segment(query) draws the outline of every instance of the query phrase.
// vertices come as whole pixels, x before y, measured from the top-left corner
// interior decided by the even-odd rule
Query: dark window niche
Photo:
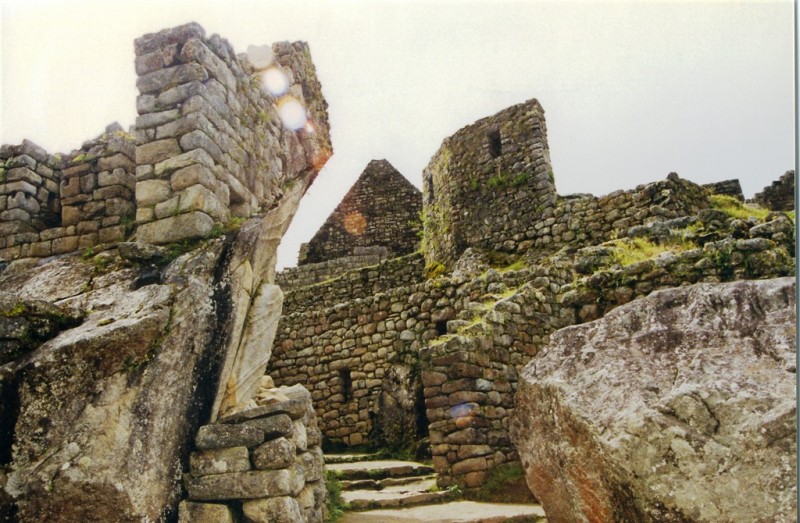
[[[351,373],[349,369],[340,369],[339,374],[342,384],[342,392],[346,401],[350,401],[352,399],[353,393]]]
[[[502,153],[502,143],[500,133],[498,130],[494,130],[487,132],[488,149],[490,155],[492,159],[499,157]]]

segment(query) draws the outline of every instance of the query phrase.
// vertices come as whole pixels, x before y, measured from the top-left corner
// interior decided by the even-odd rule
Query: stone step
[[[325,464],[351,463],[367,461],[373,461],[381,458],[379,454],[370,453],[348,454],[343,453],[341,454],[324,454]]]
[[[342,490],[380,490],[386,487],[392,486],[403,485],[423,480],[435,480],[437,475],[433,474],[432,475],[422,476],[398,477],[391,477],[380,480],[369,479],[359,480],[344,480],[340,482]]]
[[[376,509],[360,512],[350,512],[345,514],[339,519],[339,523],[428,523],[432,522],[443,523],[498,523],[505,522],[532,523],[546,523],[544,511],[540,505],[532,505],[489,503],[466,501],[456,501],[433,505],[424,505],[407,508],[388,508]]]
[[[391,477],[403,477],[429,475],[435,472],[431,467],[416,462],[396,460],[382,460],[380,461],[374,461],[343,463],[333,463],[326,465],[327,469],[338,473],[341,480],[354,480],[367,479],[380,480]]]
[[[349,503],[351,510],[359,510],[415,506],[415,505],[439,503],[453,498],[453,494],[449,491],[436,491],[436,479],[422,481],[410,484],[387,487],[381,490],[359,490],[342,492],[342,496],[345,502]]]

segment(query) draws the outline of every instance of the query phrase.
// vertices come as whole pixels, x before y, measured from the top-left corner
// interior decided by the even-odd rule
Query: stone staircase
[[[378,459],[375,455],[329,455],[325,456],[326,468],[337,473],[340,478],[343,500],[350,505],[350,510],[340,519],[338,523],[413,523],[417,522],[464,523],[527,522],[545,523],[544,512],[540,505],[520,505],[459,501],[459,492],[449,490],[439,491],[436,485],[436,476],[432,468],[424,464],[408,461]]]

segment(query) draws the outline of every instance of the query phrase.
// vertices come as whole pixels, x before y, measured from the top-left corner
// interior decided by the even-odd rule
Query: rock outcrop
[[[520,380],[511,432],[524,466],[529,487],[544,506],[549,521],[594,522],[629,521],[680,522],[743,521],[792,521],[796,515],[795,286],[792,277],[770,280],[698,285],[661,291],[609,312],[603,319],[555,332],[545,352],[525,367]]]
[[[214,175],[171,195],[188,205],[186,213],[176,206],[164,216],[137,219],[136,242],[98,245],[77,243],[86,250],[52,258],[45,248],[36,260],[17,248],[0,268],[0,289],[13,296],[14,304],[0,306],[0,347],[5,358],[0,361],[0,428],[0,517],[39,522],[115,521],[130,522],[173,520],[182,496],[181,473],[189,468],[189,452],[199,426],[250,408],[266,367],[281,310],[283,292],[274,284],[277,247],[302,197],[331,153],[325,102],[305,43],[277,44],[271,50],[276,66],[291,78],[293,102],[302,101],[309,126],[297,129],[281,123],[274,95],[260,91],[253,64],[235,54],[228,43],[216,35],[207,38],[196,23],[143,36],[136,41],[139,88],[135,185],[139,211],[151,208],[142,203],[143,187],[174,182],[181,171],[210,169]],[[172,147],[157,153],[147,146],[157,142],[167,122],[175,125]],[[209,225],[200,234],[185,234],[174,221],[186,217]],[[226,208],[212,220],[204,214],[213,200]],[[318,513],[320,497],[306,495],[304,507]],[[171,106],[190,94],[196,95],[182,105],[183,117]],[[213,140],[224,142],[236,161],[221,153]],[[223,198],[215,200],[202,184],[206,182]],[[206,118],[214,120],[199,132],[194,126]],[[220,152],[219,162],[207,160],[208,151]],[[193,73],[191,88],[184,88],[186,71]],[[269,147],[258,146],[269,134]],[[236,188],[241,194],[222,197]],[[181,134],[182,150],[174,144]]]

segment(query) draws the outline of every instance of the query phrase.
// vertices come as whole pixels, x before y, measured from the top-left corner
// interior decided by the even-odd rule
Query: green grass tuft
[[[770,211],[761,207],[742,203],[735,198],[727,195],[711,195],[710,198],[711,207],[723,212],[733,218],[745,220],[752,217],[761,221],[765,220]]]

